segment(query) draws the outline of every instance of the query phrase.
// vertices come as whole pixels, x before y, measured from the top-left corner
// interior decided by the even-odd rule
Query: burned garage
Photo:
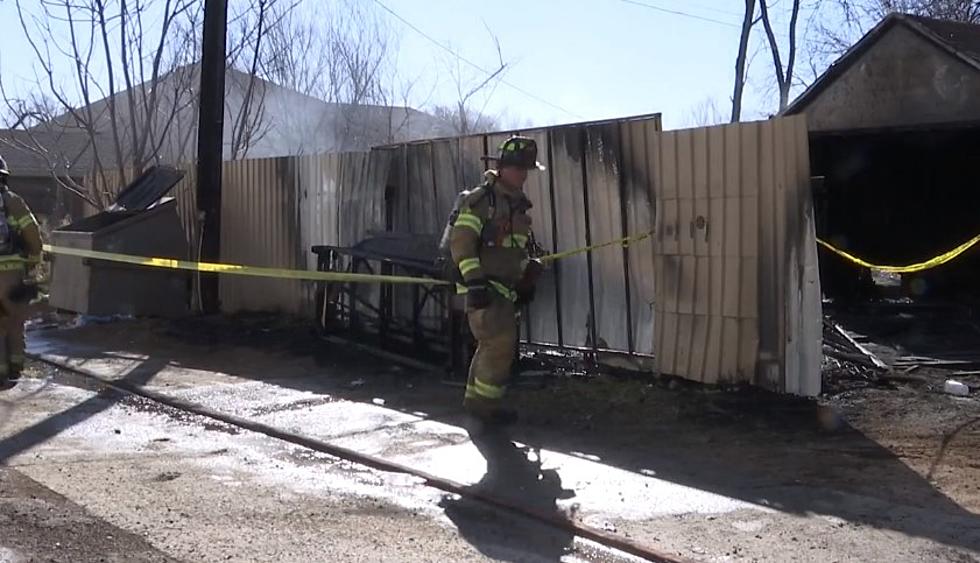
[[[875,265],[908,265],[929,262],[932,267],[885,276],[821,247],[821,275],[824,294],[840,302],[895,296],[925,302],[976,303],[980,294],[980,254],[974,246],[959,254],[951,252],[972,240],[980,231],[976,210],[980,207],[980,170],[976,166],[980,140],[980,101],[975,94],[980,88],[980,25],[895,14],[882,20],[833,65],[787,109],[786,114],[805,114],[808,121],[818,236],[832,246]]]

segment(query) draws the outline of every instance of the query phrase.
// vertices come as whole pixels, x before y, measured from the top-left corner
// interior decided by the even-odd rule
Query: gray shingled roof
[[[450,125],[429,114],[408,107],[365,104],[353,106],[322,100],[259,78],[254,87],[263,94],[264,131],[255,140],[247,157],[256,158],[366,149],[389,140],[387,133],[393,130],[394,141],[400,142],[445,136],[451,133]],[[168,96],[181,91],[180,96],[194,95],[200,79],[198,65],[187,65],[175,69],[160,79],[156,87]],[[241,103],[241,97],[251,76],[236,69],[228,69],[226,75],[226,109]],[[169,97],[167,103],[181,107],[170,131],[196,131],[198,117],[194,107],[182,102],[175,103]],[[105,134],[109,131],[109,98],[94,102],[78,114],[94,116],[94,125]],[[116,94],[116,119],[128,123],[129,118],[124,91]],[[74,115],[64,114],[51,120],[46,128],[77,126]],[[165,144],[161,150],[162,161],[193,158],[192,154],[174,155],[170,144]],[[231,142],[226,128],[225,148]],[[231,123],[226,114],[226,127]],[[122,128],[124,134],[128,125]]]
[[[934,39],[944,44],[951,50],[966,58],[972,59],[980,67],[980,25],[969,23],[937,19],[925,17],[906,15],[902,16],[911,23],[919,26],[921,32],[934,34]]]
[[[0,129],[0,152],[6,160],[11,174],[17,176],[47,176],[55,173],[76,178],[83,177],[92,171],[94,164],[93,138],[87,133],[79,130],[63,129],[48,130],[36,129],[28,131],[22,130]],[[107,149],[99,152],[103,159],[111,157],[112,152]],[[103,143],[104,138],[97,136],[94,142]]]
[[[888,31],[898,25],[906,27],[970,66],[980,71],[980,25],[895,13],[884,18],[829,67],[826,71],[784,110],[783,115],[790,115],[800,113],[817,96],[849,68]]]

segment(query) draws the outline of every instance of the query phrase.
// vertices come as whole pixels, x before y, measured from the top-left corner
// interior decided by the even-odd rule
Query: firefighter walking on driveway
[[[527,211],[533,206],[522,189],[529,170],[545,169],[537,160],[537,146],[533,139],[514,135],[500,146],[499,157],[487,159],[498,161],[496,168],[486,171],[484,184],[461,194],[451,222],[450,245],[452,260],[458,269],[461,281],[457,286],[459,293],[465,293],[468,324],[478,345],[470,366],[464,401],[467,412],[486,422],[505,424],[516,421],[516,411],[502,406],[511,372],[518,337],[517,318],[519,307],[533,299],[534,286],[541,270],[540,262],[529,259],[528,244],[532,241],[531,220]]]
[[[19,381],[25,362],[25,341],[24,330],[31,293],[30,286],[25,284],[28,270],[41,262],[42,242],[37,221],[23,199],[8,189],[9,172],[5,160],[0,156],[0,233],[0,389],[9,389]]]

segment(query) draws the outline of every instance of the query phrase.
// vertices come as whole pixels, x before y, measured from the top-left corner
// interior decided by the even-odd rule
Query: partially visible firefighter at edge
[[[29,303],[33,297],[34,286],[26,283],[28,271],[41,262],[42,244],[38,223],[24,200],[8,188],[8,181],[10,174],[4,159],[0,155],[0,207],[2,211],[0,223],[0,389],[9,389],[15,386],[20,379],[25,363],[25,337],[24,332]]]
[[[464,401],[464,409],[481,421],[493,424],[510,424],[517,420],[517,412],[504,406],[507,385],[510,380],[518,336],[517,319],[519,308],[532,300],[536,283],[542,269],[541,263],[529,257],[528,248],[533,239],[528,211],[532,206],[523,189],[529,170],[545,170],[537,160],[537,146],[534,139],[514,135],[499,146],[499,157],[485,157],[496,162],[496,167],[487,171],[483,184],[461,194],[451,225],[449,241],[452,259],[460,275],[457,290],[465,295],[468,324],[478,345],[470,366]]]

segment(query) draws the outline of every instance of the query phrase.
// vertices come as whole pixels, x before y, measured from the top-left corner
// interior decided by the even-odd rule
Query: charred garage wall
[[[816,194],[818,235],[837,246],[877,264],[908,264],[922,261],[953,248],[976,235],[980,229],[980,169],[977,165],[980,152],[980,126],[940,128],[935,127],[843,133],[811,133],[811,158],[813,175],[823,176],[822,186]],[[949,264],[920,273],[902,275],[902,294],[921,300],[963,300],[980,303],[980,253],[975,248]],[[859,299],[880,296],[868,272],[822,249],[821,266],[824,292],[839,299]]]
[[[887,17],[861,39],[787,109],[786,114],[805,114],[810,132],[811,170],[815,178],[818,237],[878,265],[902,265],[927,260],[964,242],[980,232],[980,170],[977,166],[980,143],[980,60],[980,26],[897,14]],[[903,275],[901,294],[921,300],[980,300],[980,250],[974,249],[950,264],[923,273]],[[825,293],[839,300],[860,299],[882,295],[866,269],[850,265],[836,255],[821,249],[821,276]]]

